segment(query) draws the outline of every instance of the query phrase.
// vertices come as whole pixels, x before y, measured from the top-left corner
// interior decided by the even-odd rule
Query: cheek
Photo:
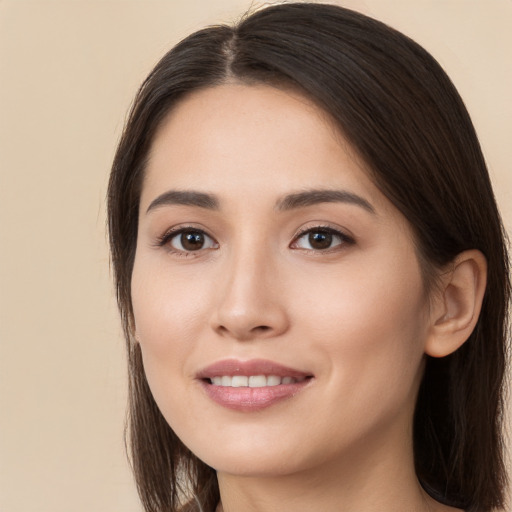
[[[316,347],[322,350],[330,365],[331,381],[341,389],[347,389],[378,400],[384,393],[392,397],[391,389],[397,390],[394,396],[402,400],[414,387],[420,371],[427,326],[425,311],[426,303],[420,273],[414,259],[401,261],[401,265],[365,265],[363,273],[355,267],[351,271],[324,281],[317,279],[309,294],[296,294],[305,298],[301,308],[303,318],[309,318],[306,339],[315,340]],[[312,342],[310,349],[315,349]]]
[[[183,386],[191,383],[190,374],[192,370],[185,364],[192,359],[197,347],[197,341],[207,327],[205,320],[207,303],[206,296],[209,292],[204,286],[198,287],[198,275],[180,275],[175,272],[170,272],[166,265],[151,256],[142,255],[135,263],[132,278],[132,300],[136,330],[141,347],[145,371],[148,382],[156,401],[169,421],[176,407],[186,410],[186,405],[180,403],[180,397],[185,395]]]
[[[305,279],[292,293],[300,304],[300,312],[304,318],[309,318],[316,329],[334,333],[338,331],[346,336],[346,341],[363,336],[369,344],[374,343],[377,347],[382,345],[379,334],[383,336],[401,332],[421,330],[425,323],[425,310],[426,302],[419,270],[414,260],[404,261],[401,268],[394,267],[383,262],[348,265],[338,271],[323,275],[319,273],[304,273]]]
[[[136,330],[142,353],[145,374],[153,396],[167,422],[173,426],[186,425],[185,431],[202,424],[195,410],[188,406],[189,396],[196,391],[190,388],[193,384],[187,364],[197,349],[197,341],[205,327],[204,297],[199,296],[193,277],[182,279],[163,265],[159,265],[153,260],[148,261],[141,257],[135,262],[132,280],[132,300]]]
[[[178,273],[170,271],[165,264],[154,258],[143,256],[136,260],[132,277],[132,301],[136,328],[139,338],[152,350],[161,355],[170,350],[182,350],[192,346],[197,336],[198,325],[204,327],[205,308],[208,302],[206,298],[211,293],[204,285],[209,283],[195,273]]]

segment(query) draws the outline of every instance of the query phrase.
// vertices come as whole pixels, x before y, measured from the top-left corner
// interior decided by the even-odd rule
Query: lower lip
[[[282,401],[293,397],[309,384],[311,379],[306,379],[300,382],[289,384],[282,384],[275,386],[268,386],[256,388],[246,387],[229,387],[214,385],[205,380],[201,381],[202,386],[209,398],[218,404],[229,409],[249,412],[261,410]]]

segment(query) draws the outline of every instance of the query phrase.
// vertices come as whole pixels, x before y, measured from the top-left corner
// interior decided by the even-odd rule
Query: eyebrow
[[[367,200],[356,194],[344,190],[318,189],[313,189],[287,195],[280,199],[276,202],[275,209],[279,211],[287,211],[306,207],[318,204],[340,202],[358,206],[375,215],[375,209]],[[218,198],[213,194],[190,190],[183,191],[175,190],[171,190],[162,194],[152,201],[147,210],[146,213],[163,206],[176,205],[194,206],[210,210],[220,210]]]
[[[318,189],[314,189],[288,195],[279,200],[276,204],[276,208],[280,211],[286,211],[294,209],[302,208],[322,203],[331,203],[338,202],[352,204],[360,207],[373,214],[376,214],[374,207],[364,198],[356,194],[344,190]]]
[[[187,191],[171,190],[162,194],[152,201],[145,213],[149,213],[150,211],[163,206],[172,205],[179,205],[194,206],[211,210],[219,210],[219,201],[214,195],[196,191]]]

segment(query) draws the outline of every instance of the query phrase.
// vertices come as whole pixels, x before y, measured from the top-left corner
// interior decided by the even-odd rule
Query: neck
[[[327,462],[290,474],[277,474],[258,476],[242,476],[218,472],[218,477],[221,500],[217,512],[280,512],[287,510],[298,512],[309,512],[316,509],[325,512],[441,512],[452,510],[437,503],[424,492],[415,475],[412,446],[412,434],[407,435],[403,432],[396,432],[396,440],[386,436],[386,443],[380,435],[371,441],[366,437],[362,446],[354,447],[340,460]]]

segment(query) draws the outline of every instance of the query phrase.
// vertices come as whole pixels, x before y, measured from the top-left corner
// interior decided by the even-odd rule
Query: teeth
[[[247,387],[248,385],[248,377],[246,376],[233,376],[232,379],[231,386],[234,387]]]
[[[273,386],[280,385],[282,380],[280,377],[271,375],[267,377],[267,385],[269,386]]]
[[[288,376],[285,377],[281,377],[273,375],[267,376],[263,375],[245,376],[235,375],[237,376],[215,376],[210,379],[213,385],[227,387],[249,387],[253,388],[291,384],[304,381],[305,377],[296,378]]]
[[[249,387],[254,387],[252,388],[259,387],[265,387],[267,384],[267,378],[263,375],[260,375],[256,376],[250,376],[248,380],[248,383]]]

